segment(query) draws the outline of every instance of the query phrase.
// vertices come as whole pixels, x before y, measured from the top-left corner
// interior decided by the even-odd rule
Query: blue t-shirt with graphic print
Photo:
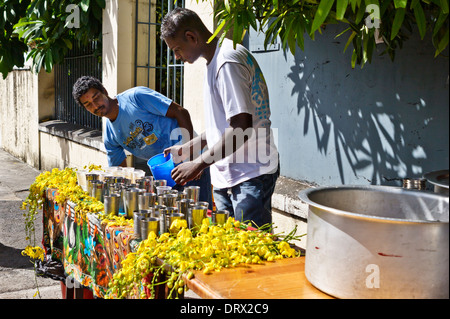
[[[157,92],[145,87],[136,87],[125,91],[117,95],[119,107],[119,112],[117,117],[113,122],[106,118],[106,130],[104,136],[104,143],[108,158],[108,165],[113,166],[120,165],[126,157],[124,148],[137,157],[147,160],[153,156],[163,152],[164,149],[173,145],[181,140],[181,135],[173,134],[174,140],[171,140],[171,133],[178,128],[178,123],[176,119],[165,116],[172,100]]]

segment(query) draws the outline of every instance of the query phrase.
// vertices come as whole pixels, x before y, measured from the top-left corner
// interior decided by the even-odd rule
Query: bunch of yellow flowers
[[[66,168],[62,170],[55,168],[50,171],[45,171],[37,176],[34,182],[30,185],[29,194],[22,204],[21,208],[28,211],[23,214],[25,218],[25,227],[26,239],[28,243],[27,247],[22,251],[22,255],[28,256],[33,260],[44,260],[44,251],[41,247],[36,246],[35,229],[35,221],[37,213],[42,207],[44,202],[46,189],[54,188],[59,190],[55,198],[56,202],[62,204],[69,199],[77,204],[76,209],[91,212],[96,212],[103,211],[103,204],[90,196],[77,184],[77,178],[75,169],[71,168]],[[35,278],[37,290],[36,294],[40,296],[36,278]]]
[[[114,274],[106,297],[114,298],[139,297],[144,298],[148,297],[144,291],[144,285],[151,293],[150,297],[154,297],[155,285],[164,284],[170,289],[168,297],[172,298],[182,294],[185,288],[183,276],[191,280],[194,270],[202,270],[206,275],[222,269],[235,267],[241,264],[259,264],[266,261],[271,262],[279,259],[295,257],[300,254],[288,243],[293,239],[298,239],[294,236],[296,229],[282,240],[277,240],[277,235],[262,231],[248,231],[246,224],[237,221],[230,217],[225,224],[221,225],[210,224],[209,219],[205,218],[202,223],[200,229],[191,231],[187,226],[185,220],[175,220],[171,227],[173,232],[161,234],[158,238],[152,231],[149,237],[141,242],[136,252],[128,254],[126,259],[122,263],[122,267],[120,271]],[[165,271],[169,264],[170,268],[167,281],[157,282],[160,273]],[[144,280],[149,274],[153,274],[153,279],[149,284]],[[173,230],[178,231],[174,235]]]
[[[20,253],[24,256],[27,256],[34,260],[40,259],[42,262],[44,258],[44,251],[41,247],[37,246],[33,247],[29,245]]]
[[[55,168],[50,171],[46,171],[37,176],[34,182],[30,185],[28,197],[23,201],[21,209],[28,211],[24,213],[25,221],[26,238],[33,246],[35,242],[34,233],[35,229],[34,222],[39,209],[42,209],[45,195],[45,190],[49,188],[54,188],[58,190],[57,194],[55,197],[56,202],[63,204],[66,200],[70,200],[76,204],[75,209],[77,211],[95,213],[103,212],[104,208],[103,203],[95,198],[88,195],[77,183],[76,169],[68,167],[62,170]],[[91,165],[90,168],[98,169],[100,167]]]

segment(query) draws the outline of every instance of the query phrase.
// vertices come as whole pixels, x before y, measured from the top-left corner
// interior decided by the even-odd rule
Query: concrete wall
[[[189,110],[194,129],[197,134],[201,133],[205,130],[203,104],[203,82],[206,65],[206,61],[203,59],[199,59],[194,64],[185,63],[184,66],[184,107]],[[212,13],[212,7],[211,2],[198,2],[194,0],[189,0],[185,2],[185,7],[195,11],[200,17],[209,30],[214,30],[214,17]]]
[[[100,165],[104,167],[108,166],[106,154],[102,138],[102,134],[100,131],[87,128],[80,125],[72,124],[57,120],[45,121],[39,125],[41,164],[42,169],[47,170],[54,168],[58,168],[62,169],[68,167],[82,168],[87,165],[93,164]]]
[[[38,111],[38,76],[34,74],[28,69],[18,69],[9,73],[6,79],[0,78],[0,147],[19,159],[32,166],[39,167],[39,162]]]
[[[50,120],[54,117],[54,74],[43,71],[35,75],[29,68],[13,70],[5,80],[0,79],[0,147],[15,157],[38,169],[49,170],[53,168],[80,167],[94,163],[107,166],[105,150],[98,134],[93,138],[91,130],[76,128],[66,123],[61,124],[55,129],[54,122]]]
[[[108,166],[106,154],[98,149],[74,142],[68,139],[60,137],[59,136],[40,132],[41,148],[41,154],[43,154],[41,160],[42,170],[50,170],[54,168],[64,169],[65,167],[82,168],[91,164],[102,165],[104,168]]]
[[[111,97],[133,86],[134,84],[134,32],[135,20],[134,16],[135,4],[134,0],[107,0],[105,9],[103,11],[103,49],[102,63],[103,73],[103,77],[102,82]]]
[[[59,125],[56,130],[53,120],[55,108],[54,103],[54,74],[43,71],[36,75],[29,69],[25,68],[12,71],[5,80],[0,79],[0,147],[15,157],[38,169],[49,170],[53,168],[80,167],[94,163],[107,166],[105,150],[98,134],[93,138],[91,130],[76,128],[66,123]]]
[[[371,64],[351,70],[350,61],[351,50],[343,54],[343,49],[348,35],[337,39],[333,37],[344,27],[332,24],[322,34],[316,36],[316,41],[305,40],[305,53],[298,49],[295,56],[282,51],[254,53],[265,75],[269,89],[273,127],[278,129],[281,170],[282,175],[298,180],[303,180],[321,185],[340,184],[400,184],[391,179],[422,176],[426,172],[448,168],[449,156],[449,107],[448,58],[443,57],[433,58],[434,50],[429,39],[422,41],[415,37],[405,43],[402,50],[398,50],[393,64],[388,56],[375,55]],[[255,32],[249,38],[250,45],[254,44]],[[381,52],[383,45],[378,45],[377,49]]]

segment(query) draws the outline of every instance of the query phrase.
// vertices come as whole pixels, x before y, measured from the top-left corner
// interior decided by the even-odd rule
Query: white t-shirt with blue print
[[[178,128],[178,124],[176,119],[165,116],[172,100],[155,91],[145,87],[136,87],[125,91],[117,95],[119,107],[119,112],[117,117],[113,122],[106,118],[106,129],[104,135],[104,144],[107,152],[108,162],[109,166],[116,166],[121,164],[126,157],[124,150],[125,149],[137,157],[147,160],[153,156],[163,152],[164,149],[178,143],[182,136],[172,132]],[[171,140],[171,134],[175,139]]]
[[[261,175],[275,172],[278,167],[278,153],[275,143],[274,135],[271,128],[269,98],[267,86],[261,70],[255,59],[246,48],[238,44],[234,50],[232,40],[224,39],[222,44],[218,43],[213,59],[207,66],[204,88],[205,112],[205,121],[207,144],[210,149],[220,140],[226,129],[230,129],[229,122],[231,117],[241,113],[247,113],[252,115],[253,134],[240,150],[229,156],[211,165],[211,181],[214,186],[220,188],[227,188]]]

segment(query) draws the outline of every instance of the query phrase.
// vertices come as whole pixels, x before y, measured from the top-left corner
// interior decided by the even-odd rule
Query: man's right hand
[[[176,164],[183,162],[189,155],[183,153],[189,153],[187,152],[183,152],[183,150],[182,146],[178,145],[174,145],[174,146],[164,149],[164,156],[166,157],[171,153],[173,158],[173,162]]]

